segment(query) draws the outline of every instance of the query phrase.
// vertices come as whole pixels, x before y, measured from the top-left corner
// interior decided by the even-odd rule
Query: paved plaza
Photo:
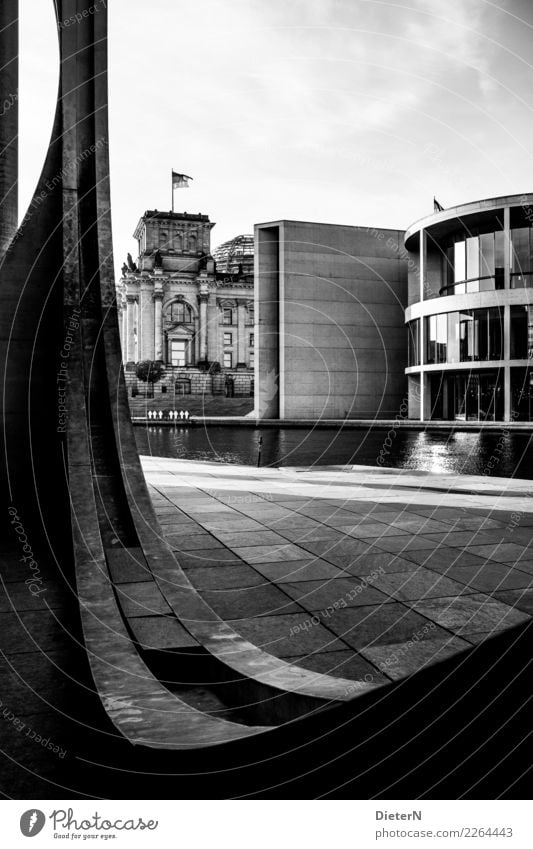
[[[533,505],[528,482],[486,477],[461,477],[393,471],[363,467],[296,469],[265,469],[143,457],[143,464],[161,527],[190,580],[216,612],[246,638],[272,654],[309,669],[353,680],[363,689],[399,679],[451,655],[468,649],[495,633],[527,621],[533,613]]]

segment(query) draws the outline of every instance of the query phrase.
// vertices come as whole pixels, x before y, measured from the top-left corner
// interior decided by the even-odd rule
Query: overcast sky
[[[402,228],[432,211],[433,194],[445,207],[478,198],[533,190],[533,50],[533,2],[529,0],[391,0],[149,0],[108,0],[110,23],[110,133],[114,242],[117,267],[135,246],[131,233],[145,208],[170,209],[172,168],[195,177],[191,188],[175,192],[176,210],[207,213],[215,223],[212,247],[237,234],[252,231],[254,223],[283,218]],[[51,0],[22,0],[21,147],[21,217],[30,199],[48,145],[58,75]]]

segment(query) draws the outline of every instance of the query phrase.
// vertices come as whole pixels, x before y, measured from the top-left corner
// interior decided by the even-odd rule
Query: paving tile
[[[431,637],[445,636],[445,632],[421,615],[400,603],[394,602],[380,605],[348,608],[335,611],[332,615],[321,620],[332,631],[352,647],[359,650],[370,645],[383,645],[406,642],[413,639],[415,635],[420,634],[420,639]]]
[[[519,569],[520,572],[524,572],[530,575],[533,575],[533,560],[526,560],[520,559],[515,568]]]
[[[254,564],[262,562],[275,562],[279,561],[284,562],[290,560],[300,560],[308,558],[308,551],[289,543],[278,546],[257,546],[238,548],[233,549],[235,554],[250,564]]]
[[[25,582],[0,584],[0,613],[19,612],[37,610],[56,609],[64,607],[67,603],[77,605],[77,597],[64,586],[60,585],[57,581],[43,580],[43,582],[35,585],[37,593],[32,593],[29,586]]]
[[[470,643],[458,637],[449,635],[438,639],[426,639],[386,645],[374,645],[360,650],[362,654],[378,667],[381,672],[394,680],[398,680],[408,675],[416,673],[423,669],[460,652],[471,649]]]
[[[130,624],[135,638],[143,648],[150,650],[162,649],[193,648],[198,647],[198,643],[174,616],[153,616],[139,617],[132,620]]]
[[[242,563],[242,560],[229,550],[224,548],[218,549],[213,549],[209,549],[192,551],[186,553],[177,551],[176,556],[180,565],[185,568],[213,566],[236,565]]]
[[[493,593],[493,597],[499,601],[533,616],[533,589],[507,589],[503,591],[498,591]]]
[[[431,571],[423,567],[419,567],[416,571],[410,571],[386,574],[378,576],[374,582],[374,586],[400,601],[425,598],[440,597],[448,597],[455,594],[459,595],[469,590],[462,584],[450,579],[448,572],[445,577],[439,573]]]
[[[72,638],[72,632],[77,640],[77,634],[74,620],[69,627],[69,621],[63,614],[58,622],[57,611],[39,610],[41,611],[28,611],[17,613],[3,613],[0,631],[0,650],[10,654],[40,651],[46,652],[63,649],[71,646]]]
[[[286,540],[299,544],[304,541],[330,540],[339,541],[346,539],[349,534],[344,529],[332,528],[325,525],[311,528],[299,528],[281,529],[280,532]],[[352,530],[350,526],[347,530]]]
[[[233,549],[253,546],[266,545],[271,546],[286,545],[288,540],[284,537],[272,531],[263,530],[261,531],[233,532],[217,531],[215,535],[219,541],[229,548]]]
[[[302,581],[284,584],[283,588],[291,597],[307,610],[312,611],[319,611],[334,606],[342,608],[364,605],[382,604],[393,601],[389,595],[380,591],[373,586],[361,584],[359,580],[354,578],[337,578],[333,580],[319,581]]]
[[[149,581],[154,580],[141,548],[110,548],[106,550],[106,558],[110,574],[113,582],[118,583]]]
[[[278,657],[288,657],[298,655],[307,655],[314,652],[346,650],[346,644],[319,623],[315,624],[310,618],[309,613],[302,611],[301,613],[288,615],[266,616],[232,621],[231,625],[246,639],[260,648]]]
[[[202,592],[202,596],[205,600],[221,618],[234,620],[242,618],[244,619],[256,617],[296,613],[302,610],[300,606],[291,601],[289,597],[278,588],[272,585],[264,584],[260,586],[238,589],[206,590]]]
[[[125,617],[146,616],[158,613],[166,613],[170,614],[170,608],[156,584],[151,582],[141,582],[137,583],[125,583],[116,587],[116,592],[118,601]]]
[[[205,529],[209,531],[250,531],[256,530],[260,531],[264,530],[264,526],[255,520],[246,518],[236,519],[218,520],[214,521],[210,518],[209,520],[202,520],[202,524]]]
[[[282,529],[301,528],[316,528],[321,527],[321,523],[307,516],[295,514],[291,514],[289,517],[282,519],[275,520],[269,523],[269,526],[272,530],[281,532]]]
[[[469,546],[468,551],[478,556],[483,557],[500,562],[515,562],[519,561],[521,557],[527,558],[527,549],[523,546],[513,543]]]
[[[355,681],[360,681],[363,686],[362,689],[368,688],[368,685],[381,685],[389,683],[389,679],[377,670],[375,666],[359,654],[352,651],[333,651],[321,652],[302,656],[285,658],[290,662],[307,669],[334,677],[343,678]]]
[[[480,568],[475,567],[453,567],[446,572],[447,577],[480,591],[493,594],[497,590],[524,588],[533,586],[533,576],[519,570],[508,564],[503,564],[493,561],[489,561]]]
[[[486,562],[485,559],[457,548],[447,548],[441,547],[437,549],[412,550],[404,554],[405,558],[431,569],[435,571],[445,571],[452,566],[468,566],[472,565],[480,568]]]
[[[370,552],[372,545],[367,542],[362,543],[360,540],[346,538],[338,542],[330,540],[302,541],[301,548],[305,548],[308,552],[315,554],[339,567],[344,567],[350,565],[357,558]]]
[[[261,574],[252,567],[244,563],[236,565],[225,565],[223,569],[219,566],[205,566],[185,567],[184,570],[193,585],[200,590],[234,588],[264,585],[268,579]]]
[[[408,535],[400,537],[381,537],[372,541],[377,548],[390,552],[404,555],[409,551],[422,550],[431,546],[431,542],[427,540],[422,536],[414,536]]]
[[[312,560],[306,560],[269,563],[256,563],[253,568],[267,579],[275,583],[285,584],[287,582],[295,582],[311,580],[334,579],[345,577],[347,573],[341,569],[325,561],[316,558]]]
[[[417,611],[459,635],[508,628],[530,619],[527,615],[483,594],[462,595],[460,598],[428,599],[410,602],[413,609]]]
[[[386,573],[413,571],[415,565],[412,560],[408,560],[400,556],[393,553],[384,552],[374,553],[378,549],[372,549],[371,553],[362,555],[355,559],[351,565],[343,567],[348,572],[359,577],[364,577],[377,570]]]
[[[173,535],[171,538],[167,538],[167,542],[170,542],[172,548],[174,548],[178,551],[193,551],[209,549],[216,550],[224,550],[224,545],[217,543],[216,539],[211,534],[205,533],[204,534],[184,535],[177,538]]]

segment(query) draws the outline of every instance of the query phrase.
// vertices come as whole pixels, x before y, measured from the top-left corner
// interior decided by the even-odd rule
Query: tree
[[[164,372],[164,366],[163,362],[146,360],[138,363],[136,367],[136,375],[139,380],[150,383],[156,383],[162,376]]]

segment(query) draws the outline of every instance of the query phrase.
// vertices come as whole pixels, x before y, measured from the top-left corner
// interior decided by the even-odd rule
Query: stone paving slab
[[[157,458],[142,458],[161,528],[190,579],[210,605],[242,635],[266,651],[313,670],[353,680],[355,686],[368,686],[369,681],[398,680],[446,657],[468,649],[496,633],[530,619],[533,614],[533,502],[528,481],[458,477],[358,467],[299,469],[266,469]]]

